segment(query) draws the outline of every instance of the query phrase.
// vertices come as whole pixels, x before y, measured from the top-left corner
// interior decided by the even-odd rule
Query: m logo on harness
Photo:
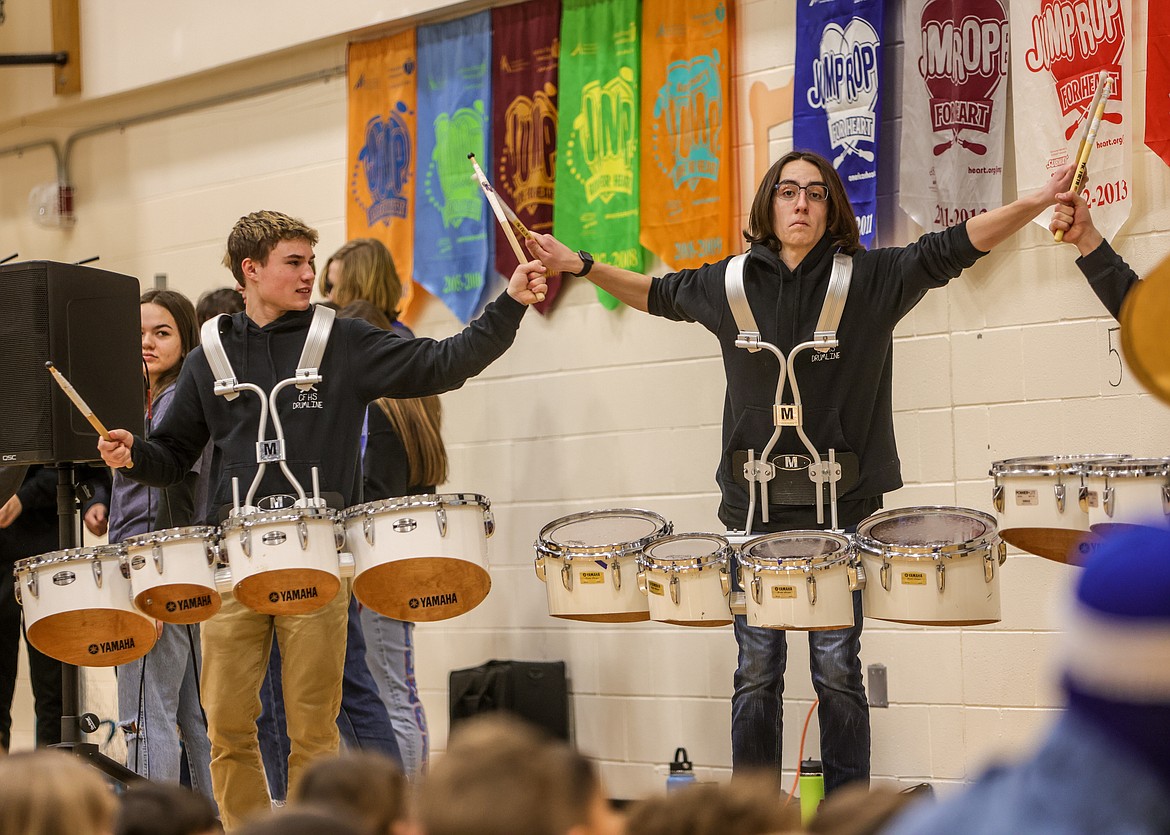
[[[285,460],[283,439],[272,439],[257,442],[257,462],[267,463],[281,461]]]
[[[799,407],[793,404],[776,404],[774,407],[774,423],[778,426],[801,426],[800,411]]]

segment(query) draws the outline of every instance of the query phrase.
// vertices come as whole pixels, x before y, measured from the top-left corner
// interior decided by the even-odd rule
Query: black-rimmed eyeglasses
[[[801,191],[805,192],[807,199],[812,202],[826,202],[829,196],[829,188],[822,183],[811,183],[805,186],[801,186],[791,181],[780,181],[774,188],[776,194],[782,201],[791,202],[797,199]]]

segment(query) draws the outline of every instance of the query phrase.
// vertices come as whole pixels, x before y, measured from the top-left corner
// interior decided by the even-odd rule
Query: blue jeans
[[[125,735],[127,746],[127,767],[152,780],[176,783],[180,781],[180,759],[184,752],[192,789],[212,800],[210,749],[206,722],[199,698],[198,673],[200,646],[198,625],[165,624],[161,637],[146,657],[117,667],[117,685],[119,709],[119,724]]]
[[[861,592],[853,592],[854,625],[851,629],[808,631],[812,683],[819,699],[818,714],[826,793],[854,780],[870,780],[870,721],[859,656],[863,618]],[[739,650],[732,702],[732,761],[734,770],[766,768],[779,772],[781,765],[784,678],[787,659],[787,631],[748,626],[744,616],[735,616],[734,631]]]
[[[343,742],[347,748],[381,752],[401,764],[402,758],[391,721],[366,662],[366,646],[359,619],[356,598],[350,597],[341,708],[336,721]],[[273,642],[267,675],[260,694],[262,709],[257,725],[260,750],[272,799],[282,801],[287,798],[289,742],[286,732],[279,649],[277,643]]]
[[[425,711],[419,695],[414,666],[415,653],[413,640],[414,624],[389,618],[363,606],[359,615],[366,642],[366,661],[395,730],[405,770],[408,775],[413,775],[426,768],[429,752],[429,739]]]

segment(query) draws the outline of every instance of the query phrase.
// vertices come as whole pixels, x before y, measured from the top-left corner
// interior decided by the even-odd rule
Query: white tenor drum
[[[638,556],[657,538],[671,533],[672,525],[657,513],[638,509],[609,509],[579,512],[556,519],[543,527],[535,543],[535,567],[538,578],[545,583],[550,616],[582,621],[619,623],[649,620],[649,601],[637,586]]]
[[[27,638],[41,652],[62,662],[78,666],[99,667],[123,664],[144,656],[154,645],[156,638],[155,622],[134,608],[126,554],[120,546],[98,546],[54,552],[17,561],[14,567],[16,597],[23,607]]]
[[[215,582],[218,528],[201,526],[168,529],[130,538],[123,542],[130,568],[130,581],[135,605],[144,613],[158,620],[176,624],[189,624],[205,621],[219,611],[222,601]]]
[[[222,525],[221,556],[227,564],[226,583],[239,602],[259,613],[275,615],[298,615],[318,610],[328,604],[340,590],[342,572],[338,549],[342,540],[337,511],[327,508],[287,508],[282,510],[256,511],[230,516]]]
[[[1170,458],[1134,458],[1121,461],[1097,464],[1087,467],[1084,477],[1085,486],[1080,496],[1087,512],[1090,528],[1094,533],[1101,534],[1116,526],[1135,525],[1170,527]]]
[[[1003,563],[1007,552],[997,533],[995,519],[987,513],[962,507],[927,506],[883,511],[870,516],[858,526],[854,542],[867,578],[863,593],[864,612],[867,617],[896,622],[926,625],[979,625],[1000,621],[999,568]]]
[[[488,499],[478,494],[420,494],[381,500],[349,508],[343,514],[348,548],[353,553],[355,574],[354,593],[363,604],[384,615],[404,621],[425,622],[441,620],[464,614],[479,605],[491,590],[491,578],[487,568],[487,538],[494,534],[495,524]]]
[[[1121,461],[1128,455],[1096,454],[1087,455],[1021,457],[994,462],[990,472],[994,479],[993,499],[1002,538],[1012,545],[1030,553],[1064,563],[1082,550],[1080,546],[1089,535],[1088,514],[1079,501],[1083,472],[1095,464]]]
[[[638,587],[648,598],[650,620],[685,626],[711,627],[727,625],[733,622],[729,604],[731,547],[724,536],[705,533],[683,533],[660,537],[646,546],[638,560]]]
[[[741,583],[745,591],[746,617],[749,626],[791,630],[819,630],[849,628],[854,625],[852,589],[858,582],[856,570],[852,563],[852,548],[848,537],[831,532],[812,530],[797,530],[759,535],[741,545],[738,561]]]

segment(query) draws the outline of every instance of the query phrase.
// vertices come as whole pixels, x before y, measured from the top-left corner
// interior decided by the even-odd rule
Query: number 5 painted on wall
[[[1114,344],[1114,335],[1120,332],[1120,327],[1113,327],[1108,329],[1107,339],[1108,343],[1108,352],[1116,358],[1117,365],[1116,380],[1110,379],[1108,382],[1111,387],[1118,387],[1122,383],[1124,366],[1121,355],[1118,349]]]

